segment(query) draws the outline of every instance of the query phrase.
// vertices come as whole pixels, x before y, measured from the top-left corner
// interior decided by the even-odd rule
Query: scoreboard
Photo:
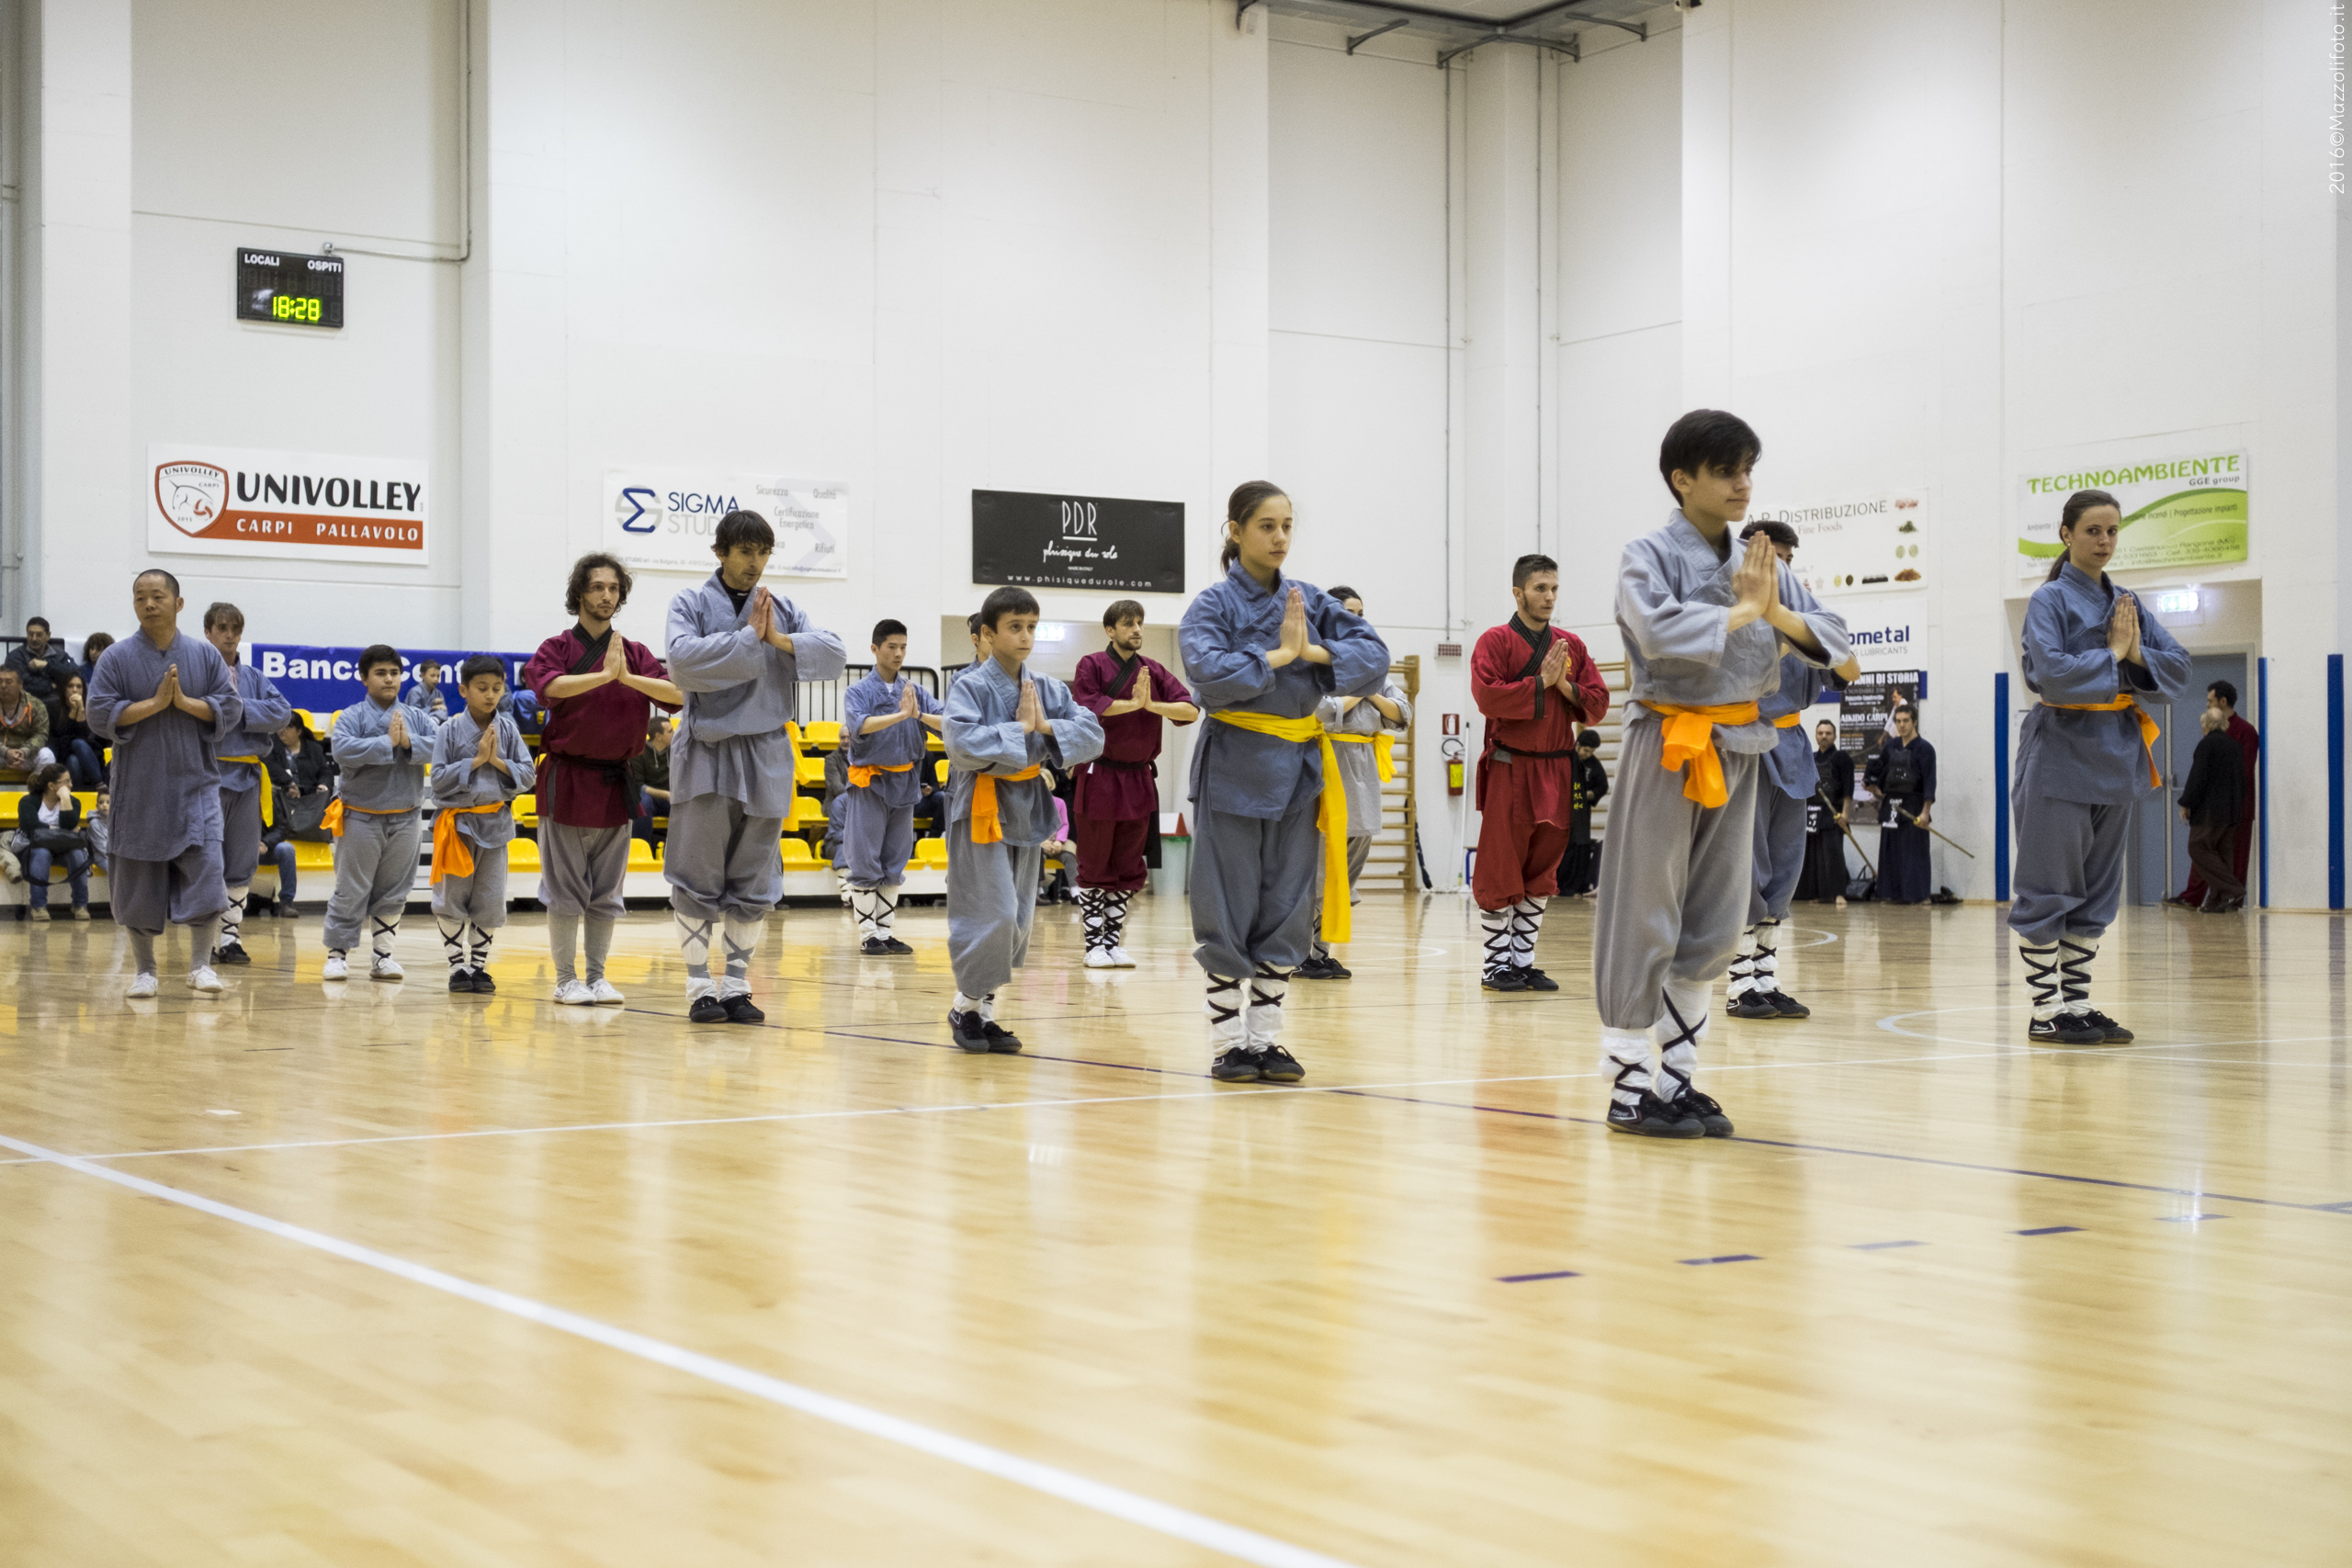
[[[334,255],[311,255],[242,247],[237,251],[236,318],[336,330],[344,325],[344,261]]]

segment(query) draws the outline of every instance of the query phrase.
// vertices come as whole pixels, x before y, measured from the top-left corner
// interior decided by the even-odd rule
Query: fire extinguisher
[[[1450,796],[1460,796],[1464,793],[1465,749],[1463,739],[1458,737],[1447,737],[1442,742],[1442,754],[1445,760],[1447,782],[1447,792]]]

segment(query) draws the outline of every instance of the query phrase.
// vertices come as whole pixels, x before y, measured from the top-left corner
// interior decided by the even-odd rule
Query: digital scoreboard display
[[[344,262],[339,256],[302,254],[242,247],[237,252],[236,314],[238,319],[338,329],[344,324]]]

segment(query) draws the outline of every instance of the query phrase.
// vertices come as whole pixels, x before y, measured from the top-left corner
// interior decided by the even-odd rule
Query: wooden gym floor
[[[667,919],[633,914],[613,965],[626,1010],[555,1009],[538,918],[506,929],[494,998],[448,998],[429,917],[409,918],[406,985],[320,983],[317,918],[249,927],[255,961],[217,1002],[165,998],[126,1004],[126,949],[108,923],[0,929],[0,1564],[552,1564],[2324,1563],[2352,1553],[2352,1180],[2343,921],[2129,911],[2099,964],[2100,1000],[2141,1032],[2132,1047],[2030,1051],[1998,910],[1799,907],[1788,975],[1809,1024],[1715,1023],[1704,1082],[1738,1122],[1735,1141],[1664,1145],[1605,1133],[1586,962],[1591,906],[1560,905],[1544,936],[1558,997],[1482,996],[1465,903],[1364,904],[1349,982],[1293,987],[1289,1039],[1311,1072],[1301,1089],[1212,1086],[1182,902],[1137,900],[1133,973],[1088,975],[1069,910],[1042,910],[1033,967],[1001,1005],[1032,1054],[970,1059],[945,1046],[944,913],[905,912],[913,959],[862,961],[837,909],[780,913],[755,969],[766,1028],[687,1027]]]

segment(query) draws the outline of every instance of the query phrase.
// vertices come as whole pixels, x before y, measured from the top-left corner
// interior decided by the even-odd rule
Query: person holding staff
[[[1806,863],[1795,897],[1844,908],[1849,877],[1845,836],[1854,782],[1853,760],[1837,744],[1838,728],[1834,720],[1823,719],[1815,725],[1816,790],[1810,806]]]
[[[175,577],[159,569],[140,573],[133,581],[133,606],[141,633],[104,649],[92,674],[87,705],[91,730],[114,748],[109,778],[119,801],[109,816],[107,857],[112,915],[128,933],[137,969],[128,996],[153,998],[159,990],[154,942],[169,921],[190,929],[188,987],[203,995],[217,995],[223,987],[209,961],[227,895],[223,877],[220,749],[242,735],[243,706],[228,668],[209,642],[186,636],[176,624],[184,604]]]
[[[1348,815],[1347,893],[1351,905],[1360,901],[1356,889],[1384,817],[1383,786],[1395,776],[1394,745],[1411,722],[1411,702],[1392,675],[1384,679],[1379,692],[1362,698],[1328,694],[1317,706],[1316,717],[1330,742],[1345,785]],[[1320,934],[1324,900],[1334,895],[1327,885],[1317,900],[1314,918],[1317,933],[1309,956],[1297,967],[1295,979],[1351,979],[1352,972],[1339,962]],[[1327,592],[1351,615],[1364,616],[1364,602],[1352,587],[1335,586]]]
[[[915,951],[892,932],[899,893],[915,844],[913,813],[920,793],[919,766],[926,760],[929,736],[943,726],[940,704],[901,673],[910,638],[904,623],[888,618],[876,625],[870,645],[875,661],[872,670],[844,694],[842,756],[848,784],[833,804],[841,810],[841,847],[835,863],[845,867],[846,884],[865,956],[906,955]]]
[[[2132,803],[2162,784],[2153,750],[2161,731],[2139,699],[2169,705],[2188,688],[2190,657],[2106,571],[2123,522],[2114,496],[2095,490],[2074,493],[2064,505],[2058,535],[2065,551],[2029,603],[2020,647],[2025,682],[2042,699],[2023,719],[2011,799],[2018,831],[2010,918],[2033,998],[2030,1042],[2068,1044],[2130,1043],[2133,1033],[2092,1006],[2090,969],[2121,893]]]
[[[1586,729],[1578,734],[1573,764],[1569,839],[1559,874],[1561,897],[1589,897],[1597,886],[1600,843],[1592,837],[1592,813],[1611,790],[1607,770],[1599,754],[1602,738],[1599,730]]]
[[[1392,660],[1374,628],[1316,587],[1282,575],[1295,523],[1291,501],[1277,486],[1261,479],[1239,485],[1229,499],[1221,563],[1226,576],[1195,597],[1180,624],[1179,648],[1197,701],[1213,720],[1195,747],[1190,783],[1194,811],[1191,903],[1217,1081],[1298,1083],[1305,1068],[1279,1042],[1286,985],[1316,935],[1315,903],[1318,886],[1340,887],[1347,879],[1347,802],[1332,744],[1314,716],[1327,694],[1365,697],[1381,690]],[[1319,932],[1326,942],[1345,942],[1351,928],[1349,902],[1336,896],[1324,901]]]
[[[233,604],[218,601],[208,607],[203,616],[203,633],[220,655],[236,685],[243,709],[242,727],[232,747],[238,754],[222,756],[223,871],[227,901],[213,964],[243,965],[252,962],[240,939],[251,886],[259,863],[264,829],[274,819],[266,763],[277,731],[291,718],[292,707],[260,668],[241,662],[239,655],[244,624],[243,613]]]
[[[1080,659],[1069,689],[1074,699],[1096,715],[1104,733],[1102,755],[1076,769],[1069,820],[1078,864],[1079,898],[1089,968],[1134,967],[1123,942],[1128,902],[1147,884],[1146,851],[1159,802],[1156,761],[1163,746],[1164,720],[1185,726],[1196,722],[1200,715],[1182,680],[1140,652],[1147,612],[1139,602],[1125,598],[1110,604],[1102,615],[1108,648]]]
[[[1918,734],[1917,708],[1906,703],[1897,706],[1891,716],[1894,733],[1868,762],[1863,778],[1879,799],[1881,828],[1878,897],[1894,904],[1917,904],[1930,898],[1932,884],[1929,824],[1938,787],[1937,758],[1934,747]]]

